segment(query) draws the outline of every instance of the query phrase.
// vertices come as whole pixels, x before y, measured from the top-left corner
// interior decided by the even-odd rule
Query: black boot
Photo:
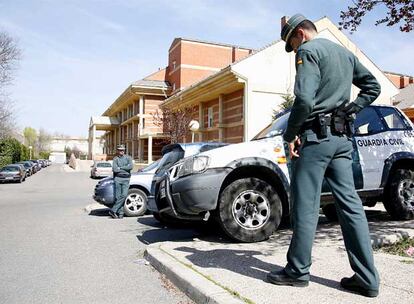
[[[299,287],[305,287],[309,285],[308,281],[296,279],[289,276],[285,271],[286,270],[282,270],[280,271],[276,271],[268,273],[267,278],[270,283],[277,285],[283,285]]]
[[[367,289],[358,284],[354,276],[353,277],[347,278],[342,278],[340,284],[344,289],[360,294],[367,297],[377,297],[379,293],[379,291],[377,290]]]

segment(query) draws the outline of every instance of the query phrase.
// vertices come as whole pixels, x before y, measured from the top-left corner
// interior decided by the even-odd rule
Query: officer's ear
[[[298,28],[296,31],[295,35],[298,39],[303,41],[303,39],[306,35],[306,31],[302,28]]]

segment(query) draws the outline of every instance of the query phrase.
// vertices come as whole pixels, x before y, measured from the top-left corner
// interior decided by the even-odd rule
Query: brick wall
[[[253,50],[239,48],[234,46],[215,44],[204,42],[199,42],[180,39],[175,39],[170,47],[168,65],[166,72],[166,80],[170,82],[171,86],[177,90],[187,87],[213,74],[232,63],[249,55]]]

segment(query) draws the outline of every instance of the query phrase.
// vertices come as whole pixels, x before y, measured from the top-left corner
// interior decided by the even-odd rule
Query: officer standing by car
[[[316,38],[317,32],[315,25],[300,14],[295,14],[282,26],[281,37],[286,43],[285,50],[288,52],[295,51],[296,57],[295,99],[284,136],[292,161],[291,191],[292,207],[291,217],[293,234],[287,256],[287,264],[282,271],[270,272],[267,277],[270,282],[277,285],[307,286],[310,278],[311,252],[319,214],[321,187],[324,176],[333,193],[350,265],[355,273],[352,277],[341,279],[341,287],[368,297],[378,296],[379,278],[374,262],[367,220],[361,201],[355,190],[352,168],[352,116],[375,100],[380,93],[380,86],[375,78],[358,60],[353,54],[341,46],[326,39]],[[361,89],[355,101],[349,102],[352,83]]]
[[[114,190],[115,202],[113,206],[109,212],[110,216],[115,219],[122,219],[124,215],[124,210],[123,208],[124,202],[128,194],[129,185],[131,173],[130,173],[133,168],[133,162],[130,156],[125,154],[125,145],[117,145],[117,156],[113,160],[113,164]]]

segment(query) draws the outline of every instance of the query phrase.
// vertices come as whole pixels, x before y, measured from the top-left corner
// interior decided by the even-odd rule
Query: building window
[[[173,72],[175,70],[176,66],[176,61],[173,61]]]
[[[175,91],[176,87],[175,83],[173,83],[172,87],[172,91]]]
[[[213,107],[209,107],[208,110],[208,126],[207,124],[208,128],[214,127],[213,126]]]

